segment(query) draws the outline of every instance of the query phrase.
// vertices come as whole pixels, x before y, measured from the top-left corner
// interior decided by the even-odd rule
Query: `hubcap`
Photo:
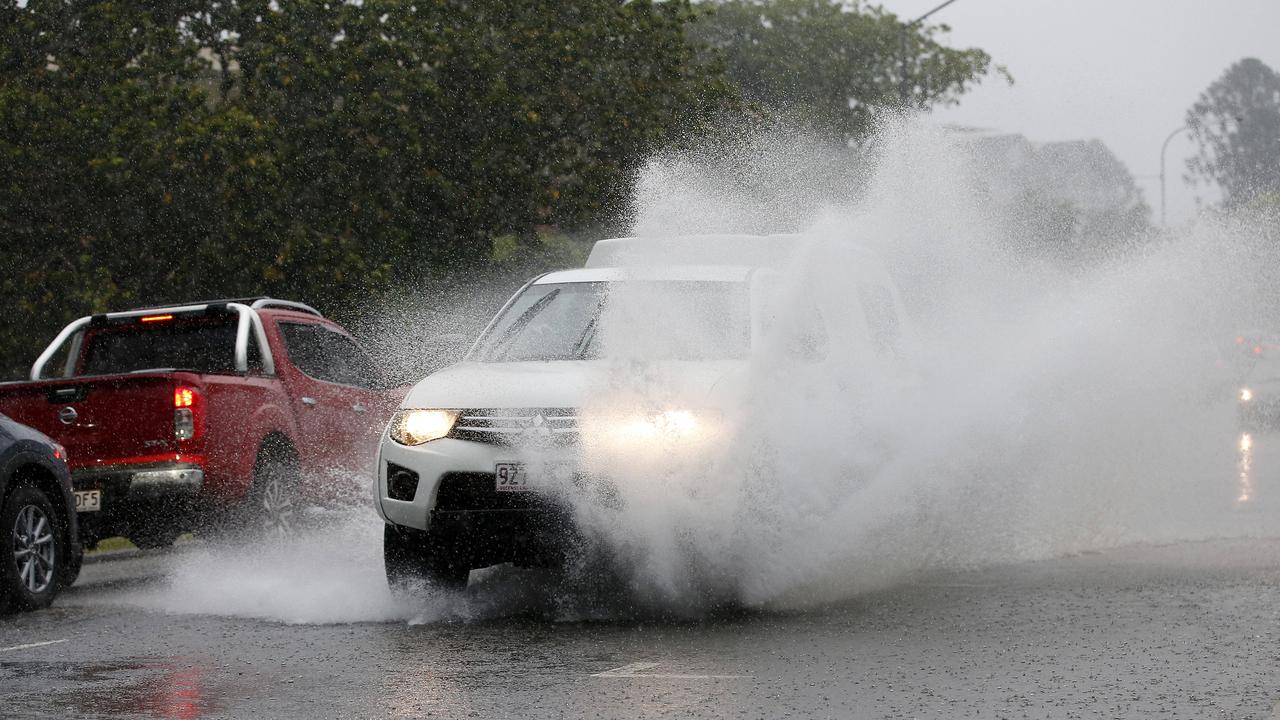
[[[291,494],[283,481],[277,476],[273,474],[269,479],[264,489],[261,503],[264,511],[263,520],[265,528],[269,533],[283,537],[292,533],[293,525],[294,504]]]
[[[46,514],[37,506],[27,505],[18,512],[13,529],[14,559],[19,572],[19,578],[30,593],[37,594],[47,590],[54,580],[56,559],[54,538],[51,524]]]

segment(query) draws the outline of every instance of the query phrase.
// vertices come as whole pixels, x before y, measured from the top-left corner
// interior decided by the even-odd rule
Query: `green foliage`
[[[373,294],[446,287],[483,274],[525,274],[541,264],[579,262],[586,246],[579,238],[623,229],[637,171],[655,152],[694,146],[746,115],[743,95],[761,109],[811,113],[821,131],[845,140],[866,131],[871,105],[890,102],[898,89],[898,20],[878,8],[813,0],[731,1],[710,7],[685,0],[361,0],[0,0],[0,293],[10,317],[0,330],[0,369],[17,375],[58,327],[73,317],[127,306],[268,293],[310,301],[339,316]],[[944,48],[934,40],[942,27],[921,27],[907,35],[913,104],[950,102],[990,69],[985,52]]]
[[[734,106],[734,92],[717,66],[686,40],[684,28],[695,17],[688,2],[589,0],[562,7],[534,1],[468,0],[331,2],[74,0],[9,1],[0,4],[0,233],[5,259],[0,289],[9,307],[21,310],[0,332],[0,363],[15,375],[59,325],[80,314],[132,305],[268,292],[305,299],[338,312],[374,292],[478,272],[492,264],[493,237],[514,238],[522,268],[530,257],[568,252],[547,238],[622,221],[631,178],[644,158],[656,148],[698,136],[717,112]]]
[[[1187,163],[1193,177],[1217,184],[1223,192],[1225,207],[1232,208],[1248,205],[1260,196],[1280,194],[1280,75],[1258,59],[1246,58],[1234,64],[1203,93],[1187,114],[1187,124],[1199,148],[1198,155]]]
[[[992,70],[990,55],[976,48],[958,49],[942,46],[937,38],[948,30],[944,25],[917,25],[904,33],[903,20],[879,7],[858,1],[822,0],[715,0],[711,11],[692,28],[695,36],[724,53],[730,77],[739,85],[745,98],[767,111],[810,122],[817,131],[842,140],[853,140],[865,135],[879,109],[899,106],[904,77],[903,56],[905,52],[907,105],[918,108],[951,103]]]

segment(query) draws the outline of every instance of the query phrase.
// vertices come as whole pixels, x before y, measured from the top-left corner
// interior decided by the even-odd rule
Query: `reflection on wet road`
[[[1268,510],[1280,507],[1280,430],[1244,430],[1236,436],[1236,484],[1234,490],[1234,507],[1239,510],[1254,509],[1264,505]],[[1268,526],[1280,529],[1280,525],[1263,524],[1255,530],[1264,534]]]
[[[1253,498],[1253,479],[1252,475],[1253,459],[1253,437],[1251,432],[1243,432],[1240,436],[1238,446],[1239,454],[1238,463],[1239,493],[1235,502],[1237,506],[1247,503]]]

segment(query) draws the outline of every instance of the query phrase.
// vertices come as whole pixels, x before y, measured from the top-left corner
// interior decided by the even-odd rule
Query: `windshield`
[[[553,361],[592,359],[602,356],[602,318],[612,318],[611,311],[625,312],[631,331],[637,321],[661,336],[650,358],[677,360],[706,360],[744,357],[749,347],[750,330],[746,284],[738,282],[686,281],[626,281],[544,284],[529,286],[501,315],[481,340],[476,358],[484,362]]]

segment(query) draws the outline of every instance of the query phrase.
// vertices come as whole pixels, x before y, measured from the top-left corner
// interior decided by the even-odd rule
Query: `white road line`
[[[637,662],[590,675],[590,677],[605,678],[665,679],[731,679],[740,678],[740,675],[683,674],[650,673],[646,671],[656,668],[661,664],[656,662]]]
[[[24,650],[63,643],[68,641],[68,639],[62,639],[56,640],[19,645],[10,647],[0,648],[0,652]]]
[[[657,667],[661,663],[651,662],[635,662],[616,668],[591,675],[593,677],[634,677],[637,673]]]

